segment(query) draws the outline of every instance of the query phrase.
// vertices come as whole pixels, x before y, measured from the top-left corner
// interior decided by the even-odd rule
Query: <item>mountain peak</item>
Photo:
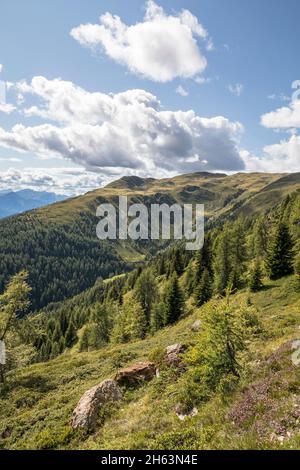
[[[156,180],[153,178],[142,178],[138,176],[125,176],[107,185],[106,187],[110,188],[123,189],[131,189],[143,187]]]

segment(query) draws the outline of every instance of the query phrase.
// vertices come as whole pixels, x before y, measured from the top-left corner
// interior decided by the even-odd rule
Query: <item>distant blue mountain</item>
[[[54,193],[36,191],[28,189],[17,191],[5,190],[0,191],[0,218],[2,218],[17,214],[54,203],[66,199],[67,197],[63,195],[59,195]]]

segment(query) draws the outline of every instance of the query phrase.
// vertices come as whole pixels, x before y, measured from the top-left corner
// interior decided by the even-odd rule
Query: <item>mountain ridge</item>
[[[25,189],[17,191],[9,190],[5,190],[0,192],[0,218],[8,217],[37,208],[41,207],[61,201],[67,198],[67,196],[65,196],[51,192],[43,191],[37,191],[29,189]]]

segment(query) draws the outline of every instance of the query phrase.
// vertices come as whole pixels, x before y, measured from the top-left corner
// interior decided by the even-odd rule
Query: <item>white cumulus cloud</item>
[[[35,190],[45,190],[68,195],[82,194],[86,192],[98,188],[112,179],[106,176],[86,171],[81,168],[61,168],[28,168],[20,170],[13,168],[0,172],[0,190],[8,189],[17,190],[28,188]]]
[[[0,112],[2,112],[6,114],[11,114],[14,110],[15,112],[16,107],[14,105],[7,103],[1,103],[0,101]]]
[[[279,129],[300,128],[300,101],[299,99],[290,103],[289,106],[285,106],[277,109],[277,110],[264,114],[261,118],[262,125],[268,128]]]
[[[269,168],[269,171],[286,172],[300,172],[300,137],[297,133],[300,126],[300,89],[300,81],[295,81],[292,86],[295,91],[293,95],[289,100],[289,104],[267,113],[261,116],[261,123],[264,127],[276,130],[280,130],[287,131],[291,136],[282,140],[278,143],[264,147],[264,153],[263,158],[253,158],[251,165],[262,165],[263,168]],[[280,97],[283,102],[289,99],[283,94],[274,97],[277,99]],[[273,99],[273,95],[269,98]]]
[[[152,0],[146,2],[146,12],[143,21],[130,26],[123,23],[120,17],[114,16],[108,12],[101,16],[98,24],[82,24],[72,29],[70,35],[82,45],[93,49],[100,47],[108,57],[125,66],[133,73],[158,82],[167,82],[177,77],[183,77],[188,78],[193,77],[203,72],[207,65],[207,61],[200,49],[197,40],[200,39],[206,42],[206,49],[213,50],[213,43],[207,32],[194,15],[189,10],[183,10],[175,15],[167,15],[161,7]]]
[[[179,85],[176,89],[176,93],[182,96],[183,97],[187,97],[189,94],[188,90],[186,90],[183,86]]]
[[[264,146],[262,155],[258,156],[255,156],[246,151],[242,152],[241,156],[242,156],[245,162],[246,168],[249,171],[256,171],[276,173],[285,173],[300,172],[300,136],[292,135],[289,139],[285,139],[276,144]]]
[[[96,172],[120,171],[124,174],[132,172],[145,175],[161,175],[163,171],[167,173],[175,173],[204,170],[208,171],[243,170],[244,163],[239,153],[238,140],[243,128],[240,123],[231,121],[221,116],[206,118],[199,116],[193,111],[169,111],[164,109],[158,99],[150,93],[143,90],[130,90],[115,94],[92,93],[63,80],[48,80],[43,77],[36,77],[29,83],[23,82],[14,86],[22,95],[32,94],[40,103],[29,108],[23,108],[23,114],[43,118],[48,121],[35,126],[16,125],[8,131],[0,127],[0,146],[26,152],[30,152],[43,157],[58,157],[67,159]]]

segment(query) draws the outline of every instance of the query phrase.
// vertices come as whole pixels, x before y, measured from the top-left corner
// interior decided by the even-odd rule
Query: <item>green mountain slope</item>
[[[164,329],[143,341],[117,346],[110,346],[94,352],[79,354],[73,351],[47,363],[30,366],[11,373],[0,399],[0,446],[4,449],[104,449],[243,449],[266,448],[283,449],[300,448],[299,408],[300,385],[299,368],[292,363],[290,348],[281,346],[294,339],[299,339],[300,301],[294,278],[290,277],[283,280],[268,283],[267,290],[251,295],[251,301],[256,310],[264,333],[248,341],[248,349],[242,360],[248,363],[238,388],[225,394],[217,393],[212,400],[198,408],[198,415],[180,421],[175,412],[180,386],[186,374],[180,375],[176,369],[162,369],[160,377],[138,388],[126,391],[122,402],[107,408],[99,418],[97,430],[91,434],[72,431],[70,424],[72,412],[82,394],[94,385],[111,376],[121,367],[143,360],[157,358],[161,350],[170,344],[181,342],[189,346],[197,342],[197,333],[192,333],[190,328],[194,321],[202,318],[204,308],[198,309],[175,325]],[[230,299],[233,306],[248,299],[248,293],[242,291]]]
[[[5,449],[33,448],[42,449],[149,449],[300,448],[300,389],[298,351],[293,349],[293,341],[299,339],[299,291],[300,261],[297,255],[300,238],[300,194],[297,175],[290,178],[260,175],[235,175],[230,177],[202,175],[201,192],[206,179],[209,185],[230,183],[231,191],[240,194],[214,212],[217,224],[210,224],[203,251],[188,253],[180,243],[167,248],[133,271],[104,281],[98,280],[91,288],[59,303],[49,304],[38,313],[18,322],[20,334],[13,332],[6,338],[9,354],[6,382],[0,389],[0,446]],[[146,360],[154,361],[160,372],[152,381],[124,389],[122,402],[104,406],[99,414],[97,430],[88,432],[74,431],[70,425],[72,412],[83,393],[103,380],[112,377],[120,368]],[[273,194],[275,185],[276,195],[272,205],[257,206],[252,216],[231,219],[241,213],[244,206],[262,193]],[[164,359],[166,347],[179,342],[185,345],[187,352],[182,358],[185,367],[170,366]],[[189,176],[176,177],[177,197],[186,189],[186,180]],[[135,189],[155,183],[128,180]],[[200,319],[200,328],[197,333],[190,327]],[[246,191],[249,196],[237,206],[236,198],[245,198]],[[259,283],[250,285],[254,273]],[[23,337],[29,329],[32,333],[27,339]],[[123,186],[129,184],[126,180],[116,183]],[[281,278],[294,270],[297,274]],[[174,180],[166,183],[173,187]],[[203,301],[203,293],[209,296]]]
[[[120,273],[131,268],[133,263],[142,261],[145,256],[155,254],[162,245],[158,243],[118,242],[105,242],[97,240],[95,231],[98,220],[95,215],[97,206],[101,203],[110,202],[117,205],[119,194],[128,196],[129,203],[140,202],[149,205],[153,203],[204,203],[207,218],[222,216],[226,217],[237,207],[246,206],[248,200],[254,207],[256,194],[259,199],[264,193],[264,200],[259,200],[259,210],[270,207],[270,200],[276,203],[287,193],[300,185],[299,175],[281,180],[283,175],[259,174],[239,174],[228,176],[220,174],[196,173],[160,180],[126,177],[105,187],[76,198],[54,204],[45,208],[35,210],[0,222],[0,291],[2,291],[9,277],[24,268],[29,271],[32,294],[32,309],[38,309],[52,302],[59,301],[77,294],[95,283],[99,277],[106,278]],[[267,189],[273,184],[278,184],[276,191]]]

